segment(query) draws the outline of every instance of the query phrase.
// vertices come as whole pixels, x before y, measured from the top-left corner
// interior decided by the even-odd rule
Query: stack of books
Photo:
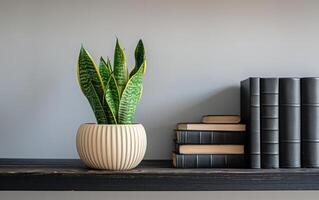
[[[229,115],[229,116],[224,115],[222,116],[211,115],[209,116],[204,116],[201,123],[179,123],[175,132],[175,151],[173,154],[173,165],[177,168],[243,168],[247,167],[246,157],[244,153],[244,146],[246,137],[245,134],[245,125],[240,123],[240,116]]]
[[[250,168],[288,168],[311,167],[319,167],[319,78],[291,78],[287,77],[283,78],[261,78],[256,77],[249,78],[241,82],[241,114],[242,122],[247,125],[247,147],[246,152],[249,158],[249,164]]]

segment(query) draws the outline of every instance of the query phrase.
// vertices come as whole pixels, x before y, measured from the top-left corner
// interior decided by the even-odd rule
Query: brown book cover
[[[195,123],[181,123],[177,124],[177,129],[180,130],[198,130],[215,131],[245,131],[245,124],[213,124]]]
[[[244,145],[177,145],[176,150],[178,153],[183,154],[244,154]]]
[[[232,124],[236,124],[240,122],[240,120],[241,120],[239,115],[207,115],[202,117],[202,123],[211,123]]]

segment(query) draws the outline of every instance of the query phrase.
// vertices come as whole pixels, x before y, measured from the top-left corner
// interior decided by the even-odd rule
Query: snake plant
[[[88,100],[94,113],[98,124],[129,124],[133,123],[135,113],[137,105],[140,101],[143,89],[142,78],[146,70],[146,62],[144,46],[142,40],[139,40],[135,50],[135,66],[129,74],[124,51],[117,38],[114,53],[114,60],[113,67],[109,58],[105,60],[102,56],[100,59],[99,66],[96,65],[89,52],[82,46],[79,54],[77,72],[79,85],[82,91]]]

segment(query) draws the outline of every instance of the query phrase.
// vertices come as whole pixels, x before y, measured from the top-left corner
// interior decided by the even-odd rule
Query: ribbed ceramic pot
[[[76,140],[77,151],[81,159],[88,167],[96,169],[119,170],[128,170],[136,167],[142,160],[146,151],[147,141],[144,127],[140,124],[118,125],[85,124],[82,124],[78,130]]]

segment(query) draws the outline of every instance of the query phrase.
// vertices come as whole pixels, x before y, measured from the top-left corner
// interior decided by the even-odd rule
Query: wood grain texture
[[[114,171],[94,170],[88,169],[78,160],[39,160],[17,159],[0,159],[0,190],[28,190],[61,191],[65,190],[84,191],[219,191],[262,190],[319,190],[319,169],[308,169],[304,168],[296,169],[180,169],[172,168],[171,161],[144,161],[135,169],[127,171]]]

